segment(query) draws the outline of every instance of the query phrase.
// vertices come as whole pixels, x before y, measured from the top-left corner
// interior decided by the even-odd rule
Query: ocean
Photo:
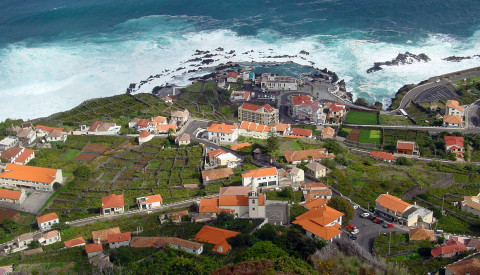
[[[154,86],[169,83],[185,85],[193,73],[186,73],[196,66],[189,62],[197,50],[213,52],[213,65],[231,61],[290,61],[335,71],[347,84],[347,89],[356,96],[388,105],[393,94],[404,84],[415,83],[439,74],[480,66],[480,58],[465,59],[460,62],[449,62],[442,59],[451,56],[472,56],[480,54],[480,2],[473,0],[374,0],[260,1],[209,1],[205,0],[185,1],[142,0],[138,1],[110,0],[55,1],[51,0],[2,0],[0,4],[0,120],[11,118],[33,119],[72,108],[87,99],[124,93],[130,83],[137,83],[157,73],[162,76],[141,87],[140,92],[149,92]],[[378,72],[367,74],[366,70],[376,62],[388,61],[407,51],[416,54],[425,53],[432,61],[387,67]],[[284,55],[293,56],[286,58],[271,58]]]

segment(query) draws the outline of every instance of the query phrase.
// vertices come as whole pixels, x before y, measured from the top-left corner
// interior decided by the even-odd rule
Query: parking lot
[[[408,228],[404,228],[403,226],[396,224],[391,228],[384,228],[383,225],[390,223],[386,221],[382,224],[377,224],[367,218],[362,218],[360,215],[365,212],[359,208],[355,210],[355,214],[354,218],[349,223],[353,225],[360,230],[355,236],[357,236],[357,240],[355,240],[361,247],[370,252],[372,252],[373,244],[376,236],[380,234],[391,232],[397,232],[404,233],[408,232]]]
[[[0,208],[3,208],[8,209],[36,214],[48,199],[53,193],[54,192],[33,191],[29,191],[26,193],[31,192],[25,200],[21,205],[10,203],[4,202],[0,202]]]

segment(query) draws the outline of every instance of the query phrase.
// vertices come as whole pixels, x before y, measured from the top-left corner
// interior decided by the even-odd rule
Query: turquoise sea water
[[[89,98],[123,93],[128,84],[168,70],[174,71],[190,59],[197,49],[212,52],[219,47],[235,51],[235,56],[220,55],[214,58],[216,63],[230,61],[248,61],[269,55],[298,55],[303,49],[311,53],[298,61],[334,71],[347,82],[348,89],[356,95],[388,103],[390,98],[403,84],[417,82],[435,75],[480,65],[480,59],[467,60],[457,63],[442,61],[447,56],[468,56],[480,54],[480,37],[479,26],[480,2],[471,0],[434,0],[418,1],[378,0],[262,1],[121,1],[70,1],[0,0],[0,120],[9,117],[33,118],[68,109]],[[367,74],[366,70],[376,61],[386,61],[405,51],[428,54],[432,62],[386,68],[374,74]],[[167,82],[187,83],[188,75],[179,70],[178,74],[170,73],[158,80],[157,85]]]

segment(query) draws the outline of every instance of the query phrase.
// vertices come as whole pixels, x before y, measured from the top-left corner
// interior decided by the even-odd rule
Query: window
[[[253,211],[255,211],[255,208],[252,208]]]

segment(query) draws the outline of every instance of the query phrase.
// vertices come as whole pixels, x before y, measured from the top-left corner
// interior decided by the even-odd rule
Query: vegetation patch
[[[377,125],[378,123],[378,113],[357,111],[352,110],[347,113],[345,120],[346,125],[347,124],[353,124],[372,125]]]

